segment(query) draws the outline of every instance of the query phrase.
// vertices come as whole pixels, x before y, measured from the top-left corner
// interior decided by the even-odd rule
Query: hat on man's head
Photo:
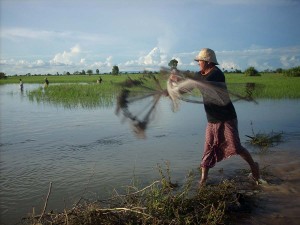
[[[215,65],[219,65],[218,64],[215,53],[212,49],[207,48],[203,48],[199,53],[194,60],[196,61],[200,61],[201,60],[214,63]]]

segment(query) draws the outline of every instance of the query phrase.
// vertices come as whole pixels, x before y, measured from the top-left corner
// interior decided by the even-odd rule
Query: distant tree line
[[[258,70],[251,66],[252,67],[248,67],[244,72],[240,71],[242,70],[230,68],[232,69],[229,71],[223,68],[223,72],[226,73],[234,73],[243,74],[246,76],[260,76],[260,73],[274,73],[283,74],[284,76],[291,77],[300,77],[300,66],[287,69],[277,68],[276,70],[272,70],[268,69],[258,72]],[[96,69],[95,72],[91,69],[86,70],[78,71],[73,72],[73,75],[88,75],[90,76],[95,74],[98,75],[100,74],[99,69]],[[128,72],[122,72],[120,71],[118,66],[114,65],[111,72],[107,73],[101,73],[102,74],[119,75],[124,74],[128,74]],[[40,76],[45,75],[50,76],[55,75],[59,76],[60,75],[71,75],[71,73],[67,71],[66,71],[61,74],[58,73],[54,74],[34,74],[28,73],[24,75],[29,76]],[[168,65],[171,69],[175,69],[177,70],[178,61],[176,59],[172,59],[169,63]],[[157,74],[160,72],[156,71],[151,71],[146,70],[142,71],[132,72],[130,73],[143,74]],[[0,79],[4,79],[8,77],[7,76],[4,72],[0,72]],[[192,73],[192,72],[188,70],[184,72]],[[16,73],[15,76],[19,76]]]
[[[250,66],[252,67],[248,67],[244,72],[242,70],[231,68],[230,70],[226,69],[222,69],[224,73],[246,73],[250,72],[250,73],[254,72],[253,76],[254,74],[255,76],[258,72],[259,73],[255,68],[256,67]],[[259,72],[263,73],[283,73],[284,69],[280,68],[278,68],[274,70],[268,69],[266,69]]]

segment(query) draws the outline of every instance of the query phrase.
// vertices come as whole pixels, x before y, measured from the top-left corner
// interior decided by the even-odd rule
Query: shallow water
[[[127,122],[121,123],[121,119],[115,115],[115,107],[107,108],[67,108],[47,103],[38,103],[30,101],[26,95],[26,90],[37,88],[35,84],[27,84],[23,93],[18,90],[18,85],[0,85],[1,109],[0,119],[1,123],[1,156],[0,160],[1,174],[0,222],[7,224],[13,224],[35,208],[37,214],[41,212],[49,186],[52,181],[52,189],[48,204],[48,209],[61,210],[65,204],[68,208],[82,196],[89,198],[104,198],[108,196],[112,188],[129,185],[133,178],[139,180],[141,184],[148,184],[158,176],[157,164],[163,165],[167,160],[170,164],[172,180],[182,183],[190,170],[197,171],[201,159],[206,119],[202,105],[182,103],[179,112],[173,113],[168,99],[162,99],[159,104],[154,119],[146,133],[146,139],[137,139]],[[267,165],[272,159],[278,165],[276,173],[284,175],[284,171],[292,174],[281,183],[267,188],[265,199],[272,197],[280,209],[288,208],[290,204],[288,199],[292,196],[299,196],[299,164],[300,104],[300,100],[260,100],[258,104],[238,101],[235,105],[238,114],[240,134],[243,143],[248,139],[244,135],[252,135],[252,129],[256,133],[283,132],[286,142],[272,148],[270,152],[262,156],[257,149],[249,148],[255,159],[263,165]],[[221,179],[218,172],[219,168],[223,168],[225,172],[222,176],[232,176],[238,168],[247,168],[246,164],[237,157],[222,162],[209,173],[212,179]],[[257,220],[268,212],[272,220],[274,205],[265,201],[266,211],[255,210]],[[295,206],[294,211],[299,211],[299,204]],[[256,221],[252,218],[249,223]]]

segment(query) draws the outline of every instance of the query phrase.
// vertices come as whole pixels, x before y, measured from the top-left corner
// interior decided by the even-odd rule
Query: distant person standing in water
[[[102,83],[102,79],[100,75],[99,79],[97,79],[97,83],[100,84]]]
[[[24,87],[22,79],[18,79],[20,80],[19,87],[20,85],[20,89],[22,92]]]
[[[49,83],[48,79],[46,77],[45,80],[44,87],[48,87]]]
[[[208,177],[208,173],[210,168],[214,167],[216,163],[233,155],[240,155],[250,166],[252,173],[252,177],[257,183],[260,177],[258,163],[254,161],[248,150],[244,148],[241,144],[239,136],[237,115],[234,106],[230,100],[228,104],[220,106],[213,103],[207,99],[208,96],[203,95],[204,108],[205,110],[208,122],[206,129],[206,134],[204,147],[204,151],[201,163],[202,174],[201,175],[200,186],[205,185]],[[225,77],[223,73],[216,65],[218,65],[217,59],[214,51],[208,48],[204,48],[199,53],[195,59],[198,63],[200,70],[199,72],[195,73],[194,80],[213,82],[221,82],[225,83]],[[175,82],[179,79],[171,74],[170,79]]]

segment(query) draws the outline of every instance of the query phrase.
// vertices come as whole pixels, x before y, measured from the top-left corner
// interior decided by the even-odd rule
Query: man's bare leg
[[[204,186],[206,183],[207,178],[208,176],[209,168],[203,167],[201,167],[202,175],[201,174],[201,179],[199,183],[200,186]]]
[[[259,170],[259,166],[257,162],[254,162],[253,158],[252,157],[248,151],[244,147],[243,150],[240,154],[239,152],[239,154],[249,165],[250,166],[253,178],[257,181],[259,180],[260,176]]]

